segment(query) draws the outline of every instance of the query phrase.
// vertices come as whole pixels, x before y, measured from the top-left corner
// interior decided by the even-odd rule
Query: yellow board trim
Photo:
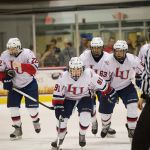
[[[39,95],[39,98],[40,102],[51,102],[52,100],[52,95]],[[6,104],[7,102],[7,97],[5,96],[1,97],[0,98],[0,104]],[[23,97],[22,103],[24,103],[24,99]]]
[[[39,98],[40,102],[51,102],[52,100],[52,95],[39,95]],[[1,97],[0,98],[0,104],[6,104],[7,102],[7,97],[5,96]],[[138,92],[138,96],[140,97],[141,92]],[[24,102],[24,97],[22,102],[23,104]]]

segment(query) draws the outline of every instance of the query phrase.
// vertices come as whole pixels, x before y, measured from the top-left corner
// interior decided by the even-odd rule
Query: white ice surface
[[[50,144],[56,137],[56,126],[55,128],[56,121],[54,116],[54,112],[45,108],[41,105],[39,111],[40,109],[41,126],[42,130],[41,133],[37,134],[34,131],[32,123],[27,110],[24,108],[24,104],[20,110],[22,118],[23,135],[21,140],[15,141],[10,141],[9,136],[9,134],[15,130],[11,127],[12,123],[10,117],[9,111],[6,107],[6,105],[0,105],[0,150],[50,150],[51,148]],[[126,110],[122,103],[123,102],[119,102],[121,103],[116,105],[112,119],[112,128],[114,128],[117,132],[115,138],[103,138],[105,139],[100,138],[101,123],[100,118],[100,114],[97,113],[97,117],[99,122],[99,131],[96,137],[92,135],[91,130],[91,126],[89,127],[86,140],[87,140],[87,144],[85,148],[83,149],[90,150],[130,150],[131,145],[127,135],[127,131],[125,127],[126,117]],[[78,143],[79,125],[77,112],[75,112],[68,122],[68,134],[67,134],[64,142],[61,148],[64,150],[79,150],[81,149]]]

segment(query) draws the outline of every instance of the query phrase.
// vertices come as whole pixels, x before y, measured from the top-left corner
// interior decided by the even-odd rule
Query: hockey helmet
[[[128,46],[126,41],[122,40],[118,40],[114,45],[113,47],[114,51],[115,49],[127,51],[128,50]]]
[[[127,42],[123,40],[118,40],[114,45],[113,47],[114,51],[114,56],[116,60],[122,63],[122,61],[123,63],[126,57],[126,55],[128,48]]]
[[[79,57],[72,57],[70,61],[69,62],[69,72],[71,76],[71,78],[72,78],[76,81],[77,81],[83,72],[84,68],[83,63],[80,59]]]
[[[104,43],[102,39],[100,38],[102,37],[94,37],[91,42],[90,47],[91,45],[91,52],[94,58],[95,57],[99,57],[101,54],[103,49]]]
[[[9,51],[10,55],[14,55],[14,56],[18,55],[18,54],[21,50],[21,43],[19,39],[17,38],[10,38],[8,41],[6,46]]]

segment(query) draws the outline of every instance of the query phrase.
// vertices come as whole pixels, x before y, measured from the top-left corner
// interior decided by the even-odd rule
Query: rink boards
[[[37,79],[39,90],[39,100],[42,102],[51,102],[53,90],[54,88],[54,86],[59,76],[63,71],[64,73],[64,71],[66,67],[46,67],[44,68],[39,68],[39,69],[35,77]],[[5,90],[3,90],[3,86],[1,82],[0,83],[0,104],[6,104],[7,100],[7,91]],[[24,103],[24,98],[23,101]]]
[[[60,74],[64,72],[65,68],[66,67],[46,67],[44,68],[39,68],[39,69],[36,76],[35,77],[37,80],[39,88],[39,100],[42,102],[51,102],[52,98],[52,97],[54,86],[55,85],[58,78]],[[0,104],[6,104],[7,100],[7,91],[5,90],[3,90],[3,86],[1,82],[0,83]],[[21,101],[24,102],[24,99]],[[134,84],[134,81],[133,82]]]
[[[39,101],[42,102],[51,102],[52,98],[52,94],[48,94],[50,95],[39,95]],[[0,99],[0,104],[6,104],[7,100],[7,97],[5,96],[1,96]],[[24,97],[22,100],[22,103],[24,103]]]

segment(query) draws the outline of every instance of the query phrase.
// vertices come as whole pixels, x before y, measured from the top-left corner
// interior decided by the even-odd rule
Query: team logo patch
[[[109,61],[105,61],[104,60],[105,64],[109,65]]]

